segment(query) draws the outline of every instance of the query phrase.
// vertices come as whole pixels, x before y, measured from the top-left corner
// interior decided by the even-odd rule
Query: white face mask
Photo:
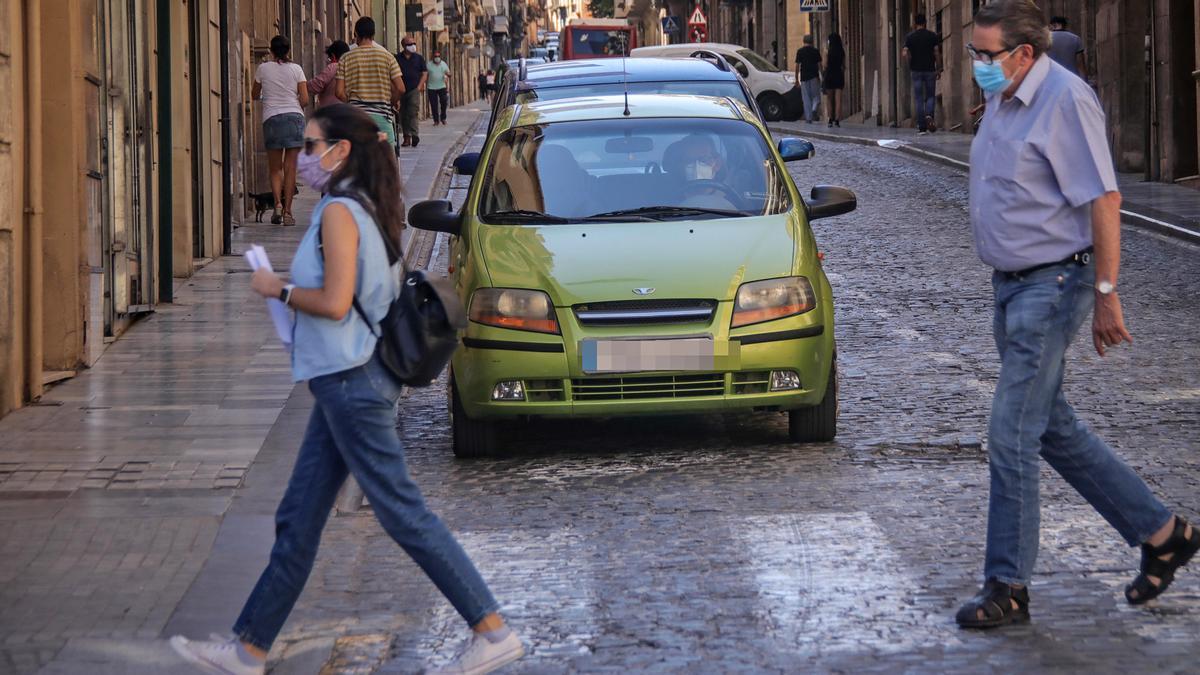
[[[414,44],[409,45],[405,46],[406,51],[410,53],[416,53],[417,51],[417,46]]]
[[[685,164],[684,170],[687,180],[710,180],[714,178],[715,174],[715,164],[706,162],[701,160],[696,160]]]

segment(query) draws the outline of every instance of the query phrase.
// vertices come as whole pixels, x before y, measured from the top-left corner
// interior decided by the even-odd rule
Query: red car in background
[[[624,57],[629,56],[631,50],[638,46],[636,30],[627,21],[618,19],[584,19],[563,28],[559,44],[559,60]]]

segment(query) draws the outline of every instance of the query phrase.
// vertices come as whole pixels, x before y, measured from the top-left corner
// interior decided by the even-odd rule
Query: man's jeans
[[[1094,303],[1094,268],[1071,263],[1044,268],[1013,280],[998,272],[992,277],[995,294],[994,337],[1002,361],[989,424],[988,447],[991,480],[985,577],[1012,584],[1028,584],[1036,561],[1039,541],[1039,454],[1105,518],[1131,546],[1143,543],[1173,516],[1150,491],[1143,481],[1079,420],[1062,393],[1065,352],[1082,323],[1089,317]]]
[[[936,71],[912,71],[911,74],[913,86],[915,114],[916,122],[919,130],[923,131],[927,130],[926,116],[935,117]]]
[[[816,114],[820,101],[821,94],[820,79],[817,77],[801,82],[801,91],[804,109],[804,114],[806,121],[811,122]]]
[[[427,89],[428,100],[431,110],[431,114],[434,122],[445,122],[448,105],[448,88],[442,88],[440,89]]]
[[[276,537],[269,561],[232,630],[240,639],[268,651],[304,587],[316,557],[320,535],[347,474],[352,473],[364,491],[382,527],[420,567],[464,619],[472,626],[499,608],[483,579],[446,526],[427,507],[420,491],[407,473],[404,450],[396,430],[396,405],[402,388],[384,369],[376,356],[366,365],[310,380],[309,387],[316,401],[286,492],[276,512]]]
[[[401,122],[402,132],[405,137],[412,138],[419,138],[419,122],[420,108],[422,97],[422,92],[418,89],[414,88],[405,92],[401,98]]]

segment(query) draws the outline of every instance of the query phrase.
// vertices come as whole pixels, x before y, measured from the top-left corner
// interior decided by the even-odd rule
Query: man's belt
[[[1032,273],[1042,269],[1072,263],[1078,264],[1080,266],[1086,266],[1092,263],[1094,247],[1090,246],[1061,260],[1041,264],[1015,271],[1000,271],[1004,276],[1009,279],[1025,277]]]

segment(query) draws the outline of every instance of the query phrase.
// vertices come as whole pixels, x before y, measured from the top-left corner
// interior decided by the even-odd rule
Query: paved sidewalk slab
[[[829,127],[823,124],[782,123],[770,124],[772,131],[833,141],[885,147],[942,163],[963,170],[968,170],[972,135],[952,132],[940,132],[921,135],[914,129],[884,127],[844,122],[842,127]],[[1123,199],[1122,214],[1124,223],[1136,225],[1200,244],[1200,191],[1177,185],[1144,181],[1141,174],[1117,173]]]

